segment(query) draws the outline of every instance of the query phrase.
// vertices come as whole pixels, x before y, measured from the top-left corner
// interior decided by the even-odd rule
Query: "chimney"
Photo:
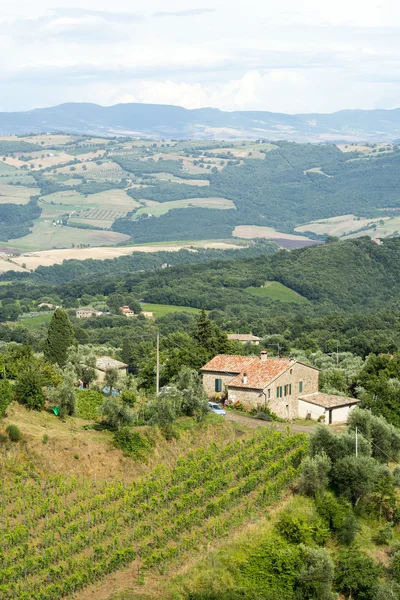
[[[266,351],[262,351],[260,355],[260,358],[262,362],[266,361],[268,358],[268,353]]]
[[[242,380],[243,384],[247,384],[248,382],[248,377],[246,371],[244,374],[243,372],[243,376]]]

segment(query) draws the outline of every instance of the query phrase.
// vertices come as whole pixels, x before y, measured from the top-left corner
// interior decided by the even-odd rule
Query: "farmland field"
[[[133,218],[136,219],[143,214],[148,214],[157,217],[165,214],[171,210],[180,208],[195,207],[211,208],[219,210],[234,209],[235,205],[233,201],[222,198],[191,198],[191,199],[166,202],[159,204],[153,204],[153,206],[147,206],[136,211]]]
[[[155,317],[162,317],[168,314],[171,314],[179,312],[186,312],[194,314],[198,314],[201,312],[200,309],[184,306],[178,306],[157,304],[141,303],[142,309],[144,311],[153,313]]]
[[[139,584],[142,572],[165,570],[178,558],[180,562],[190,550],[216,541],[244,522],[251,511],[263,510],[279,498],[282,492],[294,479],[307,446],[305,435],[285,435],[263,428],[253,436],[237,440],[221,447],[202,448],[181,457],[171,466],[158,467],[130,483],[123,481],[99,481],[58,475],[44,480],[40,477],[7,477],[2,483],[2,501],[0,509],[3,560],[0,584],[1,593],[11,600],[58,600],[69,597],[102,580],[115,571],[132,566]]]
[[[269,298],[272,300],[283,302],[306,303],[308,302],[308,300],[293,290],[276,281],[271,282],[266,282],[264,286],[259,288],[252,287],[246,288],[246,292],[259,298]]]
[[[15,204],[25,204],[29,202],[30,197],[38,193],[38,189],[33,187],[28,187],[20,185],[12,185],[4,184],[0,183],[0,204],[10,203]]]

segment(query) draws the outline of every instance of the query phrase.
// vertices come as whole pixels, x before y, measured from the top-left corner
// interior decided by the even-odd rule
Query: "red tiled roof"
[[[264,389],[268,384],[270,382],[287,369],[294,362],[288,359],[274,358],[262,360],[258,359],[250,365],[250,367],[236,376],[233,380],[228,383],[229,387],[235,387],[251,389]],[[244,371],[247,376],[247,382],[244,384]]]
[[[217,355],[206,364],[201,370],[204,371],[212,371],[225,373],[238,374],[250,366],[255,361],[259,362],[260,358],[253,356],[225,355]]]
[[[262,359],[258,357],[223,355],[219,355],[215,357],[200,370],[205,371],[212,371],[222,373],[231,373],[236,375],[228,384],[229,387],[236,387],[252,389],[264,389],[268,384],[272,380],[287,369],[295,361],[285,358],[269,358]],[[247,376],[247,383],[243,382],[244,372]]]
[[[228,339],[232,340],[243,341],[261,341],[261,338],[257,337],[252,334],[227,334]]]

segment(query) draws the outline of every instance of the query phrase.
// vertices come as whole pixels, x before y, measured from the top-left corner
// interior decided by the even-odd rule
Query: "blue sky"
[[[56,0],[15,1],[3,0],[0,21],[0,110],[23,110],[70,101],[94,102],[105,105],[126,102],[168,103],[193,108],[211,106],[226,110],[266,110],[291,113],[328,112],[349,108],[392,108],[400,106],[400,4],[392,0],[279,0],[247,0],[193,0],[189,2],[152,0],[146,2],[90,0]]]

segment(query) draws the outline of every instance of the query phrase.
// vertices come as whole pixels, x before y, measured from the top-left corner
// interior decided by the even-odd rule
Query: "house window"
[[[289,384],[289,395],[293,394],[292,393],[292,384]]]
[[[222,392],[222,379],[216,379],[215,382],[215,392],[218,393]]]
[[[282,398],[283,396],[283,388],[284,387],[280,386],[276,388],[276,397],[278,398]]]
[[[303,391],[303,381],[300,381],[299,384],[299,393],[302,393]]]
[[[268,389],[268,399],[272,398],[271,397],[271,389]]]
[[[288,394],[288,385],[285,385],[284,388],[284,396],[286,397]]]
[[[293,371],[293,369],[290,369],[290,375],[292,375]]]

